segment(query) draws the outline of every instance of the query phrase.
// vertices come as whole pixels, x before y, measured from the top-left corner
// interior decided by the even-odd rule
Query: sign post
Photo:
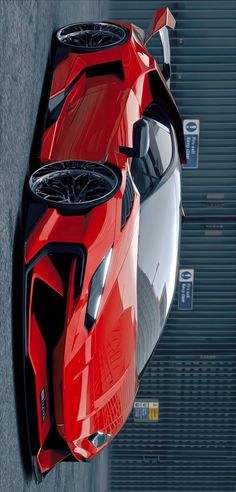
[[[134,421],[137,422],[154,422],[159,420],[159,400],[153,401],[136,400],[134,403],[133,413]]]

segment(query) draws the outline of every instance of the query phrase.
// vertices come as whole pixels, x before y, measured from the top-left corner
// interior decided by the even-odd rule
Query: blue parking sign
[[[185,169],[191,169],[198,168],[199,148],[199,138],[200,124],[200,120],[194,119],[195,120],[185,119],[183,123],[184,127],[184,134],[186,153],[187,163],[182,167]]]
[[[193,292],[194,274],[194,270],[192,269],[180,269],[179,272],[178,293],[178,309],[181,310],[192,310],[193,308]]]

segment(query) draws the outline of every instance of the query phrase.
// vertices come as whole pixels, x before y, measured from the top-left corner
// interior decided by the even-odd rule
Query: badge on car
[[[41,416],[42,421],[43,423],[46,417],[46,398],[45,387],[43,387],[40,393],[40,400]]]

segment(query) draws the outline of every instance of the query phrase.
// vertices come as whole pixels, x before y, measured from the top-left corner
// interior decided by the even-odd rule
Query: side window
[[[135,183],[140,193],[141,199],[142,201],[153,192],[160,181],[161,178],[168,168],[171,162],[173,149],[171,133],[171,129],[163,124],[149,117],[145,117],[145,118],[149,125],[150,141],[149,149],[146,155],[142,158],[133,158],[131,165],[131,173]]]

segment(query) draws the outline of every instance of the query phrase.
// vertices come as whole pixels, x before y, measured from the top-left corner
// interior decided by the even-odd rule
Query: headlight
[[[108,441],[110,440],[112,436],[110,434],[106,434],[102,432],[99,431],[93,434],[88,438],[91,443],[97,448],[101,447],[103,445]]]
[[[112,252],[111,248],[109,252],[104,258],[94,274],[92,278],[86,314],[85,321],[85,325],[88,331],[91,329],[97,317],[101,300],[104,287],[110,263]]]

